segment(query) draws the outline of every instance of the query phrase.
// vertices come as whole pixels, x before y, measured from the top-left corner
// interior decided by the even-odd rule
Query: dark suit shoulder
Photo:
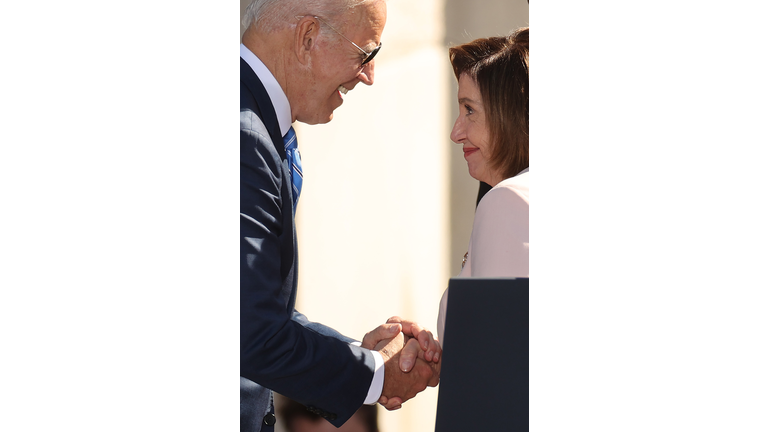
[[[284,184],[288,181],[283,162],[283,158],[259,117],[251,111],[241,109],[240,118],[240,153],[241,205],[252,206],[251,211],[263,211],[268,209],[277,219],[282,212],[284,194],[289,191]],[[262,199],[253,200],[261,195]],[[248,212],[245,207],[241,211]]]
[[[241,57],[240,90],[240,109],[242,114],[245,111],[251,111],[261,120],[270,136],[275,143],[282,143],[282,136],[277,117],[271,100],[268,93],[260,80],[247,63]],[[279,152],[282,156],[285,151],[280,148]]]

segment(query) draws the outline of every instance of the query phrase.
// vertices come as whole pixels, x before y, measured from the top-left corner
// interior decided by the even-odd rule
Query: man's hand
[[[391,339],[398,335],[402,330],[402,325],[398,323],[387,323],[381,325],[369,332],[365,334],[361,342],[361,347],[371,350],[374,350],[376,346],[382,341]]]
[[[439,381],[439,371],[436,372],[432,365],[420,358],[416,358],[415,364],[409,372],[403,372],[398,364],[405,345],[404,333],[400,333],[394,338],[380,342],[376,349],[384,357],[385,375],[382,396],[379,401],[383,406],[389,410],[399,409],[404,402],[412,398],[429,386],[435,386]]]
[[[385,379],[384,388],[379,403],[389,410],[399,409],[403,403],[425,389],[427,385],[433,387],[439,384],[441,348],[438,342],[429,331],[423,329],[416,323],[396,316],[389,319],[387,324],[383,324],[364,336],[361,347],[378,350],[385,361]],[[403,374],[414,374],[409,377]]]
[[[405,350],[401,356],[400,361],[400,368],[405,372],[409,372],[413,366],[416,358],[419,357],[428,362],[438,363],[443,349],[430,331],[424,329],[417,323],[395,316],[387,320],[387,324],[383,324],[365,335],[362,342],[361,346],[368,349],[374,349],[381,341],[389,339],[393,337],[401,330],[406,337],[406,341]],[[414,339],[413,343],[410,338]]]
[[[423,329],[420,325],[415,322],[403,319],[397,316],[393,316],[386,322],[392,324],[399,323],[402,327],[403,333],[407,336],[412,336],[418,343],[412,343],[408,340],[404,351],[401,355],[401,359],[400,366],[403,371],[408,372],[414,361],[417,355],[428,362],[438,363],[443,349],[430,331]]]

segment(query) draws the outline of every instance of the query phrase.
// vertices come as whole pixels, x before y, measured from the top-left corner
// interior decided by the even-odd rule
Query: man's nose
[[[364,84],[369,86],[373,85],[374,81],[374,66],[375,60],[372,61],[364,65],[358,75],[358,79]]]

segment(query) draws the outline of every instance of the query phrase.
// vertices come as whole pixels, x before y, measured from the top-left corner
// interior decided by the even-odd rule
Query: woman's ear
[[[312,51],[316,46],[316,40],[319,30],[319,23],[313,16],[303,16],[296,27],[294,38],[294,48],[298,61],[303,65],[309,64]]]

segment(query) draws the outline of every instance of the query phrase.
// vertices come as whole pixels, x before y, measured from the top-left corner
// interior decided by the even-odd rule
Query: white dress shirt
[[[285,136],[292,124],[292,119],[289,101],[282,88],[273,75],[260,59],[244,45],[240,44],[240,55],[252,69],[264,86],[273,104],[282,135]],[[384,378],[384,363],[382,355],[376,351],[372,351],[375,362],[375,370],[373,379],[370,385],[364,404],[375,404],[382,394]],[[355,342],[354,345],[360,346],[362,344]]]

